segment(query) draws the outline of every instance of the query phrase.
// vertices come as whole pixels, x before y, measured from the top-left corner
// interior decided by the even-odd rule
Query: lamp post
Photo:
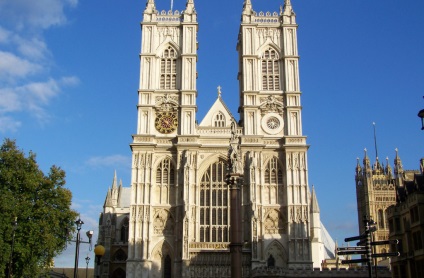
[[[13,227],[11,228],[13,229],[12,240],[11,251],[9,263],[8,276],[8,278],[10,278],[12,275],[12,266],[13,256],[14,248],[15,234],[15,230],[16,232],[18,222],[17,221],[17,217],[15,217],[13,222],[12,223]]]
[[[77,231],[76,240],[70,240],[76,243],[75,259],[74,270],[74,278],[78,278],[78,270],[79,250],[79,245],[82,243],[86,243],[90,244],[90,246],[89,250],[91,251],[92,246],[91,243],[92,236],[94,232],[90,230],[91,231],[87,231],[86,234],[89,240],[88,242],[86,241],[81,241],[80,235],[80,231],[82,226],[84,223],[79,217],[78,220],[75,221],[75,223],[77,227]]]
[[[100,262],[101,258],[105,253],[105,249],[102,245],[98,244],[95,248],[94,250],[96,261],[97,266],[96,269],[97,269],[96,274],[97,274],[96,277],[100,277],[99,273],[100,271]]]
[[[86,263],[86,278],[88,277],[88,273],[87,275],[88,271],[88,266],[90,259],[91,258],[87,255],[86,259],[85,257]]]

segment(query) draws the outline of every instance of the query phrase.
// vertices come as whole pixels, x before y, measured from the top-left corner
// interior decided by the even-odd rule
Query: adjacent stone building
[[[420,171],[412,171],[404,172],[398,182],[396,204],[389,207],[388,210],[389,240],[399,240],[399,244],[392,243],[391,250],[400,252],[400,256],[391,258],[392,271],[394,278],[400,277],[405,278],[424,277],[424,247],[423,243],[424,235],[424,157],[420,162]]]
[[[387,208],[396,203],[396,179],[400,179],[403,174],[402,164],[397,152],[394,162],[394,174],[387,157],[385,166],[379,161],[378,156],[372,166],[366,149],[363,160],[363,165],[361,166],[358,158],[355,173],[356,191],[358,215],[358,219],[359,235],[365,232],[364,222],[364,218],[367,217],[374,220],[377,224],[376,226],[377,230],[373,234],[373,241],[388,240],[389,228],[387,218]],[[388,252],[389,245],[376,245],[373,251],[375,253],[383,253]],[[385,258],[379,258],[378,261],[385,260]]]
[[[102,267],[101,272],[105,274],[108,277],[113,277],[118,278],[125,277],[126,262],[128,255],[129,218],[130,216],[130,205],[131,189],[122,186],[122,182],[118,183],[116,172],[115,173],[111,187],[108,189],[104,205],[103,211],[100,215],[99,224],[99,232],[98,243],[104,246],[106,251],[102,259]],[[96,269],[97,274],[99,270]]]

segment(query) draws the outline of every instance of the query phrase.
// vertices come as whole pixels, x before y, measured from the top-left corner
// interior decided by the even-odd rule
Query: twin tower
[[[154,0],[148,0],[143,14],[140,62],[140,80],[138,94],[138,126],[131,145],[132,157],[131,190],[121,191],[128,196],[129,214],[114,220],[116,235],[120,238],[121,221],[126,222],[128,232],[125,265],[113,265],[112,259],[106,272],[110,275],[120,266],[127,277],[230,277],[230,191],[226,182],[228,149],[232,138],[238,139],[239,171],[243,176],[242,193],[242,277],[249,277],[254,269],[269,266],[291,269],[310,269],[320,267],[324,254],[319,209],[314,190],[310,191],[308,183],[307,150],[306,137],[302,135],[301,94],[299,83],[299,60],[297,42],[297,24],[290,0],[286,0],[278,12],[255,12],[250,0],[243,3],[237,46],[239,61],[239,120],[237,121],[224,103],[219,88],[217,99],[201,121],[196,120],[197,97],[208,92],[197,92],[197,41],[198,23],[194,0],[187,0],[185,11],[158,11]],[[109,258],[113,258],[114,234],[112,230]]]

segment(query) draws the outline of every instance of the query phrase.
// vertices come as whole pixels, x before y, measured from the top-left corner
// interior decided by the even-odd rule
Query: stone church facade
[[[302,134],[301,99],[296,19],[290,0],[286,0],[278,12],[258,13],[254,11],[250,0],[244,1],[237,47],[239,55],[239,121],[234,117],[223,101],[219,86],[216,101],[198,125],[196,99],[206,92],[198,92],[196,84],[197,40],[198,23],[194,0],[187,0],[185,11],[157,11],[155,0],[147,0],[142,22],[142,42],[140,58],[140,80],[138,94],[138,127],[131,144],[132,158],[131,189],[126,190],[115,183],[108,193],[99,226],[99,244],[105,245],[106,252],[99,272],[104,277],[230,277],[230,191],[226,181],[228,153],[231,139],[237,141],[237,168],[244,181],[241,186],[242,198],[242,277],[250,277],[254,269],[271,265],[281,269],[311,270],[320,266],[327,250],[323,243],[319,209],[315,191],[309,189],[306,137]],[[114,254],[120,250],[120,257]]]

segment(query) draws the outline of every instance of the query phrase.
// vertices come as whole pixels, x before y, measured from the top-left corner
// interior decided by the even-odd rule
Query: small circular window
[[[283,130],[284,124],[283,119],[279,114],[275,113],[268,113],[270,114],[264,116],[262,119],[262,129],[267,133],[273,135],[277,134]]]
[[[278,118],[274,117],[269,117],[267,121],[267,126],[268,128],[273,130],[279,128],[280,126],[280,122]]]

